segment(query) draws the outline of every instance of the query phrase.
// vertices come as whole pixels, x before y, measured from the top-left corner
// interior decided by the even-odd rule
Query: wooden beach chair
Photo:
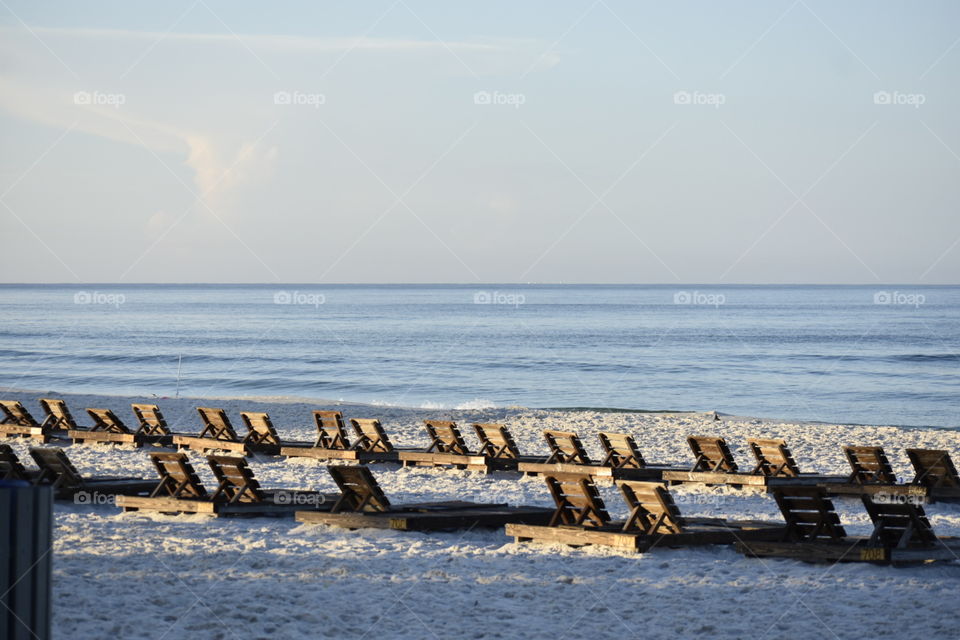
[[[349,450],[351,447],[341,411],[332,411],[314,410],[313,414],[317,430],[317,438],[313,446],[317,448],[343,450]]]
[[[263,489],[243,457],[208,456],[207,460],[218,483],[215,491],[211,493],[206,490],[185,453],[155,453],[150,456],[160,478],[149,497],[117,497],[117,505],[127,511],[154,511],[167,514],[198,513],[219,517],[232,516],[254,516],[289,517],[298,509],[308,505],[319,509],[328,508],[338,496],[305,490]]]
[[[545,462],[525,463],[518,464],[518,470],[529,475],[537,475],[571,473],[587,475],[595,481],[611,483],[616,479],[660,480],[665,467],[649,467],[643,461],[631,437],[623,434],[600,434],[600,440],[605,452],[604,460],[599,463],[591,459],[576,433],[547,430],[542,432],[550,450],[550,455]]]
[[[512,507],[505,504],[486,504],[458,501],[396,505],[391,504],[368,467],[330,465],[328,470],[342,493],[328,514],[317,511],[297,511],[296,518],[298,522],[333,525],[349,528],[375,528],[423,531],[467,529],[478,527],[499,527],[511,522],[546,523],[549,519],[553,510],[535,507]]]
[[[666,547],[714,544],[730,544],[739,539],[779,539],[785,528],[780,524],[749,521],[729,521],[711,518],[683,518],[665,483],[624,480],[616,483],[630,511],[628,518],[622,522],[612,522],[594,482],[585,476],[574,474],[558,474],[544,476],[556,507],[548,526],[507,524],[506,534],[514,537],[516,542],[531,541],[566,544],[576,546],[592,544],[610,546],[629,551],[644,552],[656,546]]]
[[[694,458],[694,464],[688,471],[672,470],[663,472],[663,479],[673,484],[686,483],[697,483],[709,485],[727,485],[739,488],[745,486],[767,488],[777,476],[741,472],[726,441],[722,438],[710,436],[691,436],[686,439]]]
[[[902,496],[907,496],[912,500],[925,501],[930,493],[924,484],[900,483],[883,448],[876,446],[843,446],[844,455],[850,466],[851,472],[845,482],[823,485],[831,495],[865,495],[880,494]]]
[[[395,450],[378,420],[351,420],[351,426],[357,435],[357,440],[351,445],[341,411],[314,411],[313,414],[317,429],[317,438],[311,447],[307,443],[281,446],[280,454],[289,457],[307,457],[322,460],[348,460],[362,463],[377,462],[393,462],[399,460],[399,450]]]
[[[481,444],[479,452],[494,459],[513,460],[523,460],[531,461],[540,459],[532,456],[522,456],[512,436],[505,425],[493,423],[475,423],[473,426]]]
[[[955,500],[960,499],[960,476],[948,452],[944,450],[922,449],[907,449],[906,452],[915,471],[915,476],[911,484],[925,487],[931,500]]]
[[[241,412],[241,418],[249,431],[244,438],[244,442],[251,446],[253,451],[260,453],[279,454],[281,447],[303,447],[310,446],[310,442],[282,441],[268,414],[264,412]]]
[[[633,437],[628,434],[605,432],[599,432],[598,436],[605,455],[600,465],[610,466],[616,469],[626,468],[637,469],[642,469],[646,467],[646,463],[639,450]]]
[[[197,410],[202,422],[203,427],[198,436],[179,434],[173,436],[173,444],[179,448],[197,450],[202,452],[210,450],[223,450],[246,455],[248,451],[246,442],[239,438],[224,410],[220,408],[198,407]]]
[[[104,409],[88,408],[87,411],[94,423],[90,429],[68,431],[68,435],[76,445],[88,442],[128,444],[138,448],[145,444],[168,445],[173,441],[170,435],[148,435],[139,429],[135,431],[126,426],[118,416],[110,409]]]
[[[87,429],[82,427],[77,424],[72,415],[64,400],[48,398],[42,398],[38,401],[45,414],[43,426],[51,431],[66,431]]]
[[[867,495],[860,496],[874,526],[870,536],[848,536],[824,487],[793,486],[774,489],[774,496],[787,524],[785,535],[780,541],[742,541],[737,544],[738,551],[750,556],[793,558],[808,562],[920,563],[936,560],[955,559],[960,548],[960,541],[949,538],[936,538],[921,505],[877,495],[878,501]]]
[[[424,426],[430,441],[426,449],[419,451],[404,450],[399,452],[399,459],[404,466],[417,466],[446,467],[484,472],[488,472],[494,469],[508,468],[513,465],[502,465],[495,459],[469,449],[459,428],[454,421],[424,420]]]
[[[134,495],[146,495],[153,489],[154,481],[129,477],[83,477],[71,462],[62,449],[53,447],[31,447],[29,451],[40,470],[34,484],[49,484],[53,486],[57,499],[73,498],[77,503],[100,504],[99,496]]]
[[[19,401],[0,401],[0,408],[3,414],[3,418],[0,422],[0,436],[15,437],[28,437],[37,439],[44,443],[48,442],[50,438],[49,429],[39,423]]]
[[[16,481],[27,482],[33,484],[39,475],[39,471],[29,471],[23,466],[15,452],[9,445],[0,443],[0,480],[9,481]]]
[[[752,473],[772,477],[788,477],[795,478],[800,476],[799,468],[784,440],[778,439],[748,439],[747,443],[757,462]]]
[[[160,410],[159,406],[152,404],[132,404],[131,407],[139,425],[137,432],[147,436],[165,436],[172,435],[171,431],[165,419]]]

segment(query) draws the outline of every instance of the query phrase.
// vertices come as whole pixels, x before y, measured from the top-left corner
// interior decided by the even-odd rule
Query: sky
[[[430,283],[957,283],[960,270],[960,3],[944,2],[583,2],[287,2],[270,7],[256,2],[39,2],[0,0],[0,282]]]

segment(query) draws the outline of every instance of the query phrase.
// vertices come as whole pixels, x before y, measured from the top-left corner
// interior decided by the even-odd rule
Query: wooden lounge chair
[[[938,539],[933,532],[922,507],[909,501],[890,500],[875,502],[871,496],[860,496],[874,526],[871,536],[852,537],[847,535],[833,504],[823,487],[793,486],[774,489],[774,496],[787,524],[784,538],[773,541],[741,541],[736,544],[740,552],[750,556],[793,558],[809,562],[854,562],[893,563],[924,562],[941,559],[955,559],[960,548],[960,540],[945,538]]]
[[[920,449],[907,449],[906,452],[916,473],[915,477],[911,484],[925,487],[931,500],[955,500],[960,499],[960,476],[948,452],[944,450]]]
[[[173,435],[167,423],[158,406],[153,404],[132,404],[131,408],[138,421],[139,426],[138,433],[150,436],[164,436]]]
[[[65,401],[60,399],[40,398],[39,403],[45,414],[43,426],[49,430],[54,431],[66,431],[86,429],[88,427],[81,427],[75,421]]]
[[[102,409],[88,408],[87,412],[94,421],[94,425],[89,429],[68,431],[68,437],[72,439],[75,444],[81,444],[87,442],[94,442],[128,444],[139,448],[145,444],[169,445],[173,439],[168,435],[149,435],[140,429],[135,431],[126,426],[118,416],[110,409]]]
[[[204,425],[198,436],[180,435],[173,435],[173,444],[182,449],[186,448],[203,452],[210,450],[224,450],[245,455],[249,453],[246,442],[239,438],[224,410],[220,408],[197,407],[197,411]]]
[[[448,467],[478,471],[486,473],[495,469],[511,468],[516,465],[503,464],[497,459],[478,452],[471,451],[467,445],[461,432],[454,421],[425,420],[424,425],[431,442],[423,451],[399,451],[399,458],[404,466],[417,466]]]
[[[274,455],[280,454],[282,447],[308,447],[310,442],[282,441],[268,414],[264,412],[241,412],[241,417],[248,430],[243,442],[248,444],[249,449],[256,452]]]
[[[530,461],[537,461],[543,459],[535,456],[522,456],[512,436],[505,425],[493,423],[475,423],[473,426],[481,444],[479,452],[492,458],[505,460]]]
[[[29,452],[41,471],[33,482],[37,484],[52,484],[57,499],[73,499],[78,504],[98,504],[102,502],[102,498],[119,495],[146,495],[152,490],[155,481],[129,477],[82,477],[62,449],[53,447],[31,447]]]
[[[0,444],[0,480],[7,481],[16,481],[27,482],[33,484],[39,475],[39,471],[30,471],[25,468],[12,448],[6,444]]]
[[[477,527],[499,527],[511,522],[544,523],[550,519],[551,510],[537,507],[513,507],[503,504],[485,504],[457,501],[400,505],[394,505],[390,503],[368,467],[330,465],[328,470],[340,489],[341,495],[328,514],[314,510],[297,512],[296,518],[298,522],[334,525],[349,528],[378,528],[411,531],[421,531],[471,529]]]
[[[341,412],[329,410],[314,410],[313,415],[318,435],[312,445],[304,443],[286,444],[281,447],[280,454],[289,457],[307,457],[319,459],[356,459],[356,452],[352,449]]]
[[[576,546],[592,544],[610,546],[629,551],[644,552],[656,546],[668,547],[713,544],[731,544],[738,539],[777,539],[784,535],[783,525],[750,521],[730,521],[708,518],[683,518],[664,483],[624,480],[616,483],[630,510],[628,518],[622,522],[612,522],[595,484],[589,477],[576,474],[557,474],[544,476],[556,507],[548,526],[507,524],[506,534],[514,537],[517,542],[532,541],[567,544]]]
[[[850,466],[851,472],[845,482],[828,485],[824,485],[830,495],[867,495],[874,494],[905,495],[923,501],[928,496],[928,488],[922,484],[899,483],[891,464],[882,447],[874,446],[843,446],[844,455]]]
[[[827,476],[801,474],[793,457],[783,440],[763,439],[753,439],[746,441],[758,463],[748,472],[740,469],[726,441],[718,437],[692,436],[686,439],[694,457],[694,466],[688,471],[665,471],[662,478],[672,484],[687,483],[698,483],[710,485],[726,485],[738,488],[747,486],[769,491],[775,486],[800,484],[813,485],[829,482],[841,482],[844,478]]]
[[[529,475],[571,473],[589,475],[593,480],[609,483],[616,479],[660,480],[664,467],[648,467],[643,461],[631,437],[624,434],[600,434],[600,439],[605,451],[604,462],[598,463],[590,458],[576,433],[547,430],[542,433],[550,449],[550,455],[545,462],[526,462],[518,465],[518,470]]]
[[[28,437],[37,439],[44,443],[48,442],[50,438],[50,430],[39,423],[19,401],[0,401],[0,408],[3,414],[3,418],[0,422],[0,436],[11,436]]]
[[[170,514],[185,513],[200,513],[219,517],[230,516],[290,516],[298,509],[308,506],[328,509],[338,496],[311,491],[278,489],[263,490],[243,457],[208,456],[207,460],[218,483],[216,490],[209,494],[185,453],[153,453],[150,457],[161,479],[148,497],[117,497],[117,505],[127,511],[147,510]]]

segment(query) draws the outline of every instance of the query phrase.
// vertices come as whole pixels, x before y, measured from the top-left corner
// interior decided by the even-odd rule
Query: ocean
[[[953,427],[960,425],[960,286],[867,286],[369,285],[0,285],[0,386],[17,389],[145,396],[287,396],[427,408],[464,408],[496,406],[615,408],[641,410],[711,410],[743,416],[862,424]]]

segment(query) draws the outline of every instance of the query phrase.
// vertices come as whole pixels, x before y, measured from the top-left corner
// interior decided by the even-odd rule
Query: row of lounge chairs
[[[506,526],[506,534],[518,540],[576,545],[604,545],[640,553],[658,547],[733,544],[745,555],[794,558],[811,561],[920,562],[956,558],[960,550],[957,540],[936,537],[921,506],[913,501],[879,500],[867,495],[860,496],[874,527],[870,536],[848,537],[824,487],[798,485],[777,487],[772,492],[785,521],[781,523],[683,517],[666,483],[629,480],[615,481],[630,513],[623,522],[612,521],[594,480],[583,474],[549,473],[543,475],[555,506],[551,509],[458,501],[392,505],[368,467],[333,465],[326,467],[340,490],[332,495],[304,489],[263,489],[243,457],[210,455],[206,459],[218,484],[214,492],[207,491],[185,453],[151,453],[160,480],[82,477],[60,448],[34,446],[29,452],[39,466],[35,472],[25,469],[9,446],[0,444],[0,479],[52,485],[58,498],[72,498],[83,492],[112,496],[116,505],[127,511],[147,510],[165,513],[200,513],[218,516],[292,516],[299,522],[355,528],[382,528],[423,531]]]
[[[139,425],[136,430],[127,427],[110,409],[87,409],[95,424],[87,429],[77,426],[63,400],[40,399],[46,418],[39,424],[18,401],[0,401],[5,418],[0,427],[0,434],[48,438],[58,427],[74,442],[90,441],[128,443],[137,446],[147,443],[206,451],[223,450],[240,455],[262,454],[362,462],[398,462],[405,465],[451,467],[481,471],[517,471],[528,475],[566,473],[585,474],[598,481],[653,480],[676,484],[688,482],[767,488],[800,484],[822,486],[832,495],[882,493],[914,496],[929,500],[960,500],[960,475],[946,450],[908,449],[907,454],[916,472],[912,482],[899,482],[882,447],[846,446],[842,449],[852,471],[848,476],[802,473],[785,440],[748,438],[747,444],[756,461],[750,470],[741,469],[723,437],[691,436],[687,440],[695,462],[690,469],[648,464],[630,434],[602,432],[598,435],[604,458],[593,461],[576,433],[548,430],[543,433],[549,449],[549,456],[522,455],[506,425],[489,423],[473,424],[480,446],[472,450],[454,421],[427,420],[423,422],[430,443],[424,449],[395,448],[380,422],[374,419],[350,419],[351,435],[340,411],[313,411],[317,438],[312,442],[282,441],[268,414],[260,412],[240,412],[247,434],[238,435],[224,409],[198,407],[203,426],[198,435],[172,433],[158,406],[146,404],[131,405]]]

